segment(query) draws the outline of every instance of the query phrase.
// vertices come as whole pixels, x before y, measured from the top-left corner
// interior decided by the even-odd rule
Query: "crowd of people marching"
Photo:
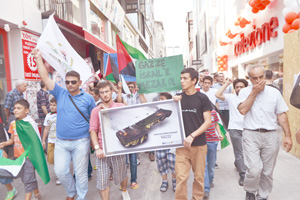
[[[194,174],[193,190],[192,195],[193,199],[198,200],[209,197],[210,189],[214,187],[214,170],[216,166],[218,145],[226,136],[221,133],[220,124],[227,126],[233,148],[235,159],[234,164],[240,176],[238,183],[246,190],[246,200],[267,199],[272,189],[272,175],[280,145],[277,130],[278,123],[282,128],[285,134],[284,145],[286,151],[290,151],[292,144],[291,135],[286,112],[288,108],[281,95],[280,79],[276,81],[279,87],[268,81],[268,77],[272,76],[272,71],[266,71],[262,66],[250,66],[247,71],[249,80],[225,78],[223,73],[217,73],[213,75],[199,74],[195,69],[187,68],[181,72],[181,80],[182,92],[172,96],[169,92],[159,93],[159,100],[173,99],[181,103],[184,128],[186,137],[182,148],[162,150],[148,153],[150,160],[154,161],[154,155],[162,180],[159,191],[166,192],[169,186],[166,175],[170,172],[172,176],[171,188],[175,193],[175,199],[187,199],[187,182],[191,168]],[[58,85],[49,77],[39,50],[35,49],[33,52],[41,79],[41,88],[37,96],[37,103],[39,118],[42,125],[42,131],[41,138],[33,142],[40,143],[46,154],[48,164],[53,165],[56,176],[56,184],[63,186],[67,194],[66,200],[76,199],[81,200],[86,199],[89,178],[93,169],[91,163],[90,156],[91,148],[95,153],[96,157],[95,170],[97,170],[97,187],[103,200],[110,199],[109,181],[113,179],[115,184],[120,186],[121,195],[124,200],[130,199],[127,189],[127,163],[130,168],[130,189],[138,189],[137,175],[138,153],[106,157],[103,151],[102,138],[99,115],[99,110],[143,103],[147,102],[145,95],[137,93],[138,87],[134,82],[127,83],[131,94],[122,94],[122,83],[114,84],[109,81],[103,80],[90,86],[87,92],[81,89],[80,74],[74,71],[70,71],[66,73],[65,81],[66,89]],[[1,125],[8,126],[9,139],[0,139],[0,157],[9,157],[15,159],[21,156],[26,150],[23,135],[27,132],[20,127],[19,121],[29,121],[35,128],[36,124],[29,115],[29,104],[24,98],[23,93],[26,89],[27,82],[19,79],[16,83],[16,88],[8,93],[5,102],[5,113],[7,121],[1,121]],[[35,174],[36,164],[29,154],[18,176],[24,184],[26,200],[31,199],[33,194],[34,199],[42,199]],[[17,193],[11,178],[0,178],[1,183],[5,185],[8,190],[6,200],[13,199]],[[73,167],[73,173],[70,169],[72,161]],[[50,100],[47,90],[51,93]],[[13,155],[9,152],[13,149]]]

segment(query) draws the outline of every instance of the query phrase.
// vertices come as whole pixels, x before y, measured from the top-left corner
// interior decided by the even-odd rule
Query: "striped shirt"
[[[46,106],[48,113],[50,112],[49,94],[45,91],[43,89],[39,89],[41,90],[37,93],[37,103],[38,113],[39,119],[45,119],[46,115],[44,113],[42,109],[42,106]]]
[[[212,110],[211,113],[211,119],[212,121],[210,126],[205,132],[207,142],[214,142],[219,141],[219,137],[216,131],[216,122],[217,124],[219,120],[218,117],[217,112],[214,110]]]
[[[9,111],[12,115],[13,114],[14,106],[15,103],[19,100],[24,99],[24,97],[23,93],[21,93],[15,88],[6,95],[5,103],[4,104],[4,108],[9,109]]]

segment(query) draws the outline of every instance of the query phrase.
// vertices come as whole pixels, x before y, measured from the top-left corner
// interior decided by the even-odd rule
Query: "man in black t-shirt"
[[[180,98],[175,98],[175,100],[181,99],[182,114],[186,137],[184,141],[184,148],[176,148],[176,162],[175,166],[176,178],[176,185],[175,200],[183,200],[187,199],[187,180],[188,180],[191,167],[194,173],[193,191],[193,195],[192,199],[197,200],[201,200],[204,196],[204,183],[205,161],[207,150],[205,132],[210,126],[211,122],[211,104],[207,96],[199,92],[195,88],[195,86],[198,81],[198,72],[192,68],[186,68],[181,73],[181,84],[183,91]]]

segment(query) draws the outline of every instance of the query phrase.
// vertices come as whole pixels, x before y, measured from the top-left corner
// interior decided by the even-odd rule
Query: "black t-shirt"
[[[195,94],[191,95],[186,95],[184,91],[182,94],[181,93],[182,97],[181,103],[183,119],[184,126],[186,137],[187,137],[193,132],[199,128],[204,122],[203,112],[207,111],[211,111],[212,107],[210,102],[207,96],[204,94],[197,91]],[[205,133],[204,133],[199,136],[195,137],[194,142],[193,140],[192,146],[201,146],[206,144],[206,138]]]

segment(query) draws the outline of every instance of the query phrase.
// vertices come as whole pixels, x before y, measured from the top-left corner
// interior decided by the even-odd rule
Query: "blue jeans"
[[[214,172],[216,159],[217,151],[218,142],[207,142],[207,151],[206,160],[205,173],[204,190],[209,192],[210,190],[210,183],[212,183],[214,178]]]
[[[137,153],[132,153],[134,154],[129,154],[130,167],[131,177],[131,183],[136,182],[137,182]]]
[[[54,164],[55,162],[54,169],[56,174],[67,193],[68,197],[74,197],[77,193],[78,197],[77,200],[86,200],[86,195],[88,191],[88,165],[90,145],[90,138],[84,138],[76,140],[62,140],[57,138],[55,146],[54,159]],[[70,171],[70,166],[72,160],[73,164],[74,173],[76,176],[76,183]]]

